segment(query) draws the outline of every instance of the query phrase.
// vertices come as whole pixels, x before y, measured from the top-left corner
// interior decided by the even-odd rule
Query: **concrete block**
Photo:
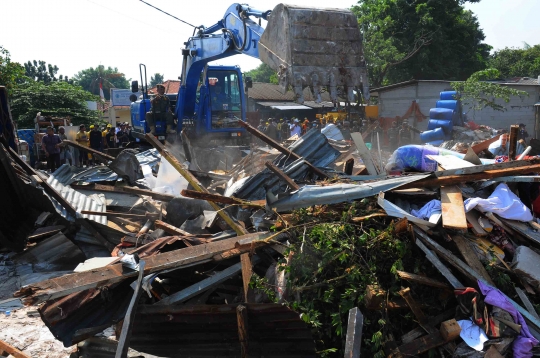
[[[528,247],[526,246],[519,246],[516,250],[513,261],[514,271],[519,275],[523,275],[527,281],[533,286],[538,289],[540,288],[540,255]]]

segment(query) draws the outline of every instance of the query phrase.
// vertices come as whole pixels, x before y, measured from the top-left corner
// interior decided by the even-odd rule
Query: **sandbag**
[[[445,134],[443,129],[439,127],[435,129],[426,131],[421,133],[420,136],[420,140],[425,143],[430,142],[441,140],[445,139]]]
[[[456,91],[443,91],[441,92],[440,93],[440,100],[454,100],[459,99],[459,97]]]

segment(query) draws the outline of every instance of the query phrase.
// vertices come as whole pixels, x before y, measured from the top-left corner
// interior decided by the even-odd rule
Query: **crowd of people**
[[[323,115],[323,117],[310,121],[306,116],[302,122],[297,118],[293,117],[289,120],[287,117],[278,119],[274,118],[269,118],[266,120],[261,119],[257,129],[276,141],[283,141],[291,137],[304,135],[308,131],[313,128],[320,130],[331,124],[336,126],[342,134],[345,140],[351,140],[351,133],[358,132],[363,133],[370,129],[371,130],[366,142],[377,143],[377,134],[382,142],[384,132],[378,120],[372,120],[371,122],[366,119],[362,120],[340,120],[330,116]],[[413,132],[410,127],[406,118],[399,125],[397,121],[393,122],[391,127],[387,131],[389,148],[392,152],[399,146],[410,144],[413,142]]]
[[[63,126],[58,127],[58,131],[56,134],[53,127],[49,126],[46,131],[46,135],[42,139],[42,148],[47,159],[47,169],[53,173],[60,165],[67,163],[79,167],[97,165],[97,158],[90,153],[84,150],[76,149],[63,142],[68,139]],[[102,126],[91,124],[88,131],[85,124],[80,124],[75,140],[79,145],[98,151],[103,152],[108,149],[117,148],[124,148],[131,142],[135,141],[131,133],[131,128],[125,121],[121,123],[117,123],[115,128],[110,124]]]

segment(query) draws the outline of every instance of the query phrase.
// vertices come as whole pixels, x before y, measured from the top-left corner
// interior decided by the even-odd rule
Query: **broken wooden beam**
[[[454,289],[461,288],[465,287],[450,271],[439,259],[438,257],[419,240],[415,240],[415,244],[425,253],[426,257],[439,271],[443,276],[447,279]]]
[[[516,159],[517,155],[517,145],[519,130],[519,125],[511,125],[510,127],[510,131],[508,143],[508,149],[509,147],[508,155],[509,161],[512,161]]]
[[[294,182],[290,177],[276,166],[275,165],[268,161],[265,164],[266,167],[275,174],[289,186],[292,190],[296,190],[300,189],[299,185]]]
[[[147,212],[143,215],[144,214],[135,214],[119,212],[103,212],[84,210],[80,212],[82,214],[99,216],[116,217],[122,217],[130,219],[139,220],[145,220],[150,219],[155,220],[159,218],[159,214],[156,214]]]
[[[69,140],[64,140],[63,143],[67,144],[80,150],[84,151],[100,156],[105,159],[111,161],[115,159],[114,157],[94,149]]]
[[[236,308],[237,318],[238,332],[239,340],[241,348],[241,358],[248,358],[249,350],[249,330],[248,311],[247,307],[243,305],[238,305]]]
[[[137,188],[136,187],[124,186],[125,187],[121,187],[123,192],[128,193],[149,196],[154,199],[166,202],[168,202],[175,198],[175,196],[173,195],[165,194],[156,192],[149,190]]]
[[[379,175],[380,173],[371,155],[370,151],[365,144],[361,133],[356,132],[350,134],[361,158],[369,175]]]
[[[235,205],[255,207],[264,207],[264,201],[252,202],[239,199],[232,197],[228,197],[220,195],[201,192],[196,191],[192,190],[184,189],[180,192],[182,196],[201,200],[210,201],[227,205]]]
[[[31,358],[30,356],[24,353],[20,350],[1,340],[0,341],[0,351],[3,351],[7,353],[16,358]]]
[[[540,318],[534,307],[531,302],[528,298],[524,291],[519,288],[520,287],[515,287],[515,289],[518,295],[525,306],[525,307],[529,312],[529,313],[535,317],[535,318],[540,320]]]
[[[264,239],[275,238],[277,235],[266,232],[261,232],[194,246],[146,257],[145,275],[166,270],[179,269],[212,261],[214,257],[221,258],[220,254],[227,253],[226,258],[238,256],[243,252],[247,252],[253,248],[273,242]],[[121,262],[89,271],[70,274],[25,286],[15,293],[15,297],[26,297],[22,299],[24,305],[37,304],[49,300],[65,296],[72,293],[120,282],[128,278],[137,276],[137,272],[123,268]],[[285,238],[288,234],[280,234]]]
[[[445,289],[452,289],[452,287],[447,284],[431,278],[424,276],[406,272],[397,270],[396,272],[400,278],[409,281],[417,283],[428,286]]]
[[[457,247],[465,261],[468,265],[479,273],[484,279],[487,282],[494,287],[496,287],[495,283],[494,283],[486,270],[476,254],[473,247],[467,239],[460,235],[453,235],[452,238]]]
[[[347,330],[345,344],[345,349],[344,358],[360,358],[361,345],[362,339],[363,316],[360,310],[356,307],[349,310]]]
[[[540,164],[540,158],[532,158],[530,159],[517,161],[480,165],[470,167],[451,169],[439,171],[434,172],[433,174],[438,177],[445,177],[455,175],[471,174],[476,173],[480,173],[492,170],[497,170],[515,168],[523,166]]]
[[[30,241],[34,240],[38,240],[45,237],[51,236],[59,232],[65,228],[65,226],[63,225],[58,225],[54,226],[50,226],[36,229],[32,234],[26,238]]]
[[[144,273],[145,261],[141,260],[139,263],[139,271],[138,276],[132,297],[123,321],[121,333],[118,342],[115,358],[127,358],[127,355],[135,316],[137,308],[137,305],[143,291],[142,287],[142,282],[144,277]]]
[[[244,302],[249,304],[249,293],[250,289],[249,286],[253,272],[252,264],[251,259],[249,253],[242,253],[240,257],[241,261],[242,278],[243,284]]]
[[[279,151],[283,154],[287,156],[297,160],[301,158],[311,171],[323,179],[330,178],[327,174],[307,161],[297,154],[281,145],[255,128],[250,125],[246,122],[242,121],[238,121],[238,124],[243,127],[249,132],[255,136]]]
[[[187,236],[194,236],[188,232],[174,226],[170,224],[164,222],[160,220],[156,220],[154,223],[156,228],[164,230],[167,233],[172,235]]]
[[[478,154],[488,149],[491,144],[499,140],[499,139],[501,135],[497,135],[497,136],[491,138],[470,147],[475,154]],[[463,154],[467,152],[467,150],[463,150],[459,152]]]
[[[196,191],[205,193],[209,193],[207,189],[180,163],[165,147],[162,143],[157,140],[158,139],[148,132],[145,137],[148,143],[150,143],[162,156],[165,159],[181,174]],[[247,230],[238,223],[234,221],[232,217],[224,210],[215,203],[211,201],[207,201],[218,214],[239,236],[247,234]]]

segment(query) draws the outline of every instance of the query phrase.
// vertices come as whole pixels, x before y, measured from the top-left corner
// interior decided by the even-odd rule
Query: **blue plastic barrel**
[[[444,120],[430,119],[428,123],[428,125],[427,129],[429,130],[433,130],[437,128],[442,128],[446,136],[451,136],[452,134],[453,128],[453,124],[452,120]]]
[[[458,98],[457,96],[457,92],[455,91],[444,91],[440,92],[440,100],[454,100]]]
[[[435,147],[437,147],[441,145],[443,142],[444,144],[444,140],[440,140],[436,141],[425,143],[431,145]]]
[[[459,106],[459,101],[455,100],[440,100],[436,102],[436,108],[445,108],[455,110],[457,110]]]
[[[429,118],[434,119],[453,120],[455,113],[454,114],[455,111],[451,109],[445,108],[431,108],[429,114]]]
[[[432,142],[445,139],[445,134],[442,128],[441,129],[440,127],[433,130],[429,130],[421,133],[420,136],[420,140],[425,143]]]

